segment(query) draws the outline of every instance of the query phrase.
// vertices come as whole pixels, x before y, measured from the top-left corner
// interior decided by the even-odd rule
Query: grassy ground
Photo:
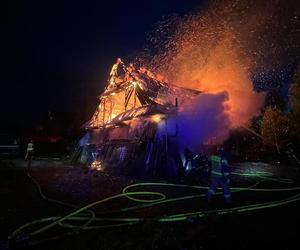
[[[30,249],[70,249],[74,250],[97,249],[228,249],[255,249],[259,248],[278,249],[294,249],[299,243],[298,235],[300,231],[299,201],[284,206],[243,213],[235,213],[221,216],[214,214],[194,220],[169,223],[162,223],[152,220],[140,222],[135,225],[85,232],[35,246],[26,247]],[[26,223],[33,220],[56,215],[65,215],[74,209],[43,200],[38,193],[37,188],[25,174],[24,161],[0,161],[0,176],[1,212],[0,219],[1,233],[0,238],[0,250],[7,248],[7,237],[13,230]],[[137,181],[121,177],[114,177],[104,174],[97,174],[85,170],[80,167],[76,168],[55,162],[41,162],[35,161],[31,170],[32,175],[40,184],[44,194],[50,197],[80,206],[118,193],[127,185]],[[177,213],[188,211],[207,210],[224,206],[222,198],[217,198],[209,207],[201,197],[184,203],[180,202],[171,204],[167,206],[134,211],[126,214],[131,216],[158,217],[164,214]],[[275,193],[267,196],[263,196],[248,192],[233,195],[234,201],[233,206],[279,199],[284,198]],[[195,192],[188,189],[164,188],[152,188],[148,190],[161,191],[172,196],[179,196]],[[127,202],[123,200],[98,208],[98,210],[107,212],[125,206]],[[247,185],[251,184],[251,180],[236,180],[233,185],[243,182]],[[278,186],[283,187],[284,184],[267,184]]]

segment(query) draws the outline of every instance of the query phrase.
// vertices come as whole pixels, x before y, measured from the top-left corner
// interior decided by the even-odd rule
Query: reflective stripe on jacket
[[[216,155],[212,155],[210,159],[211,159],[211,173],[215,175],[220,175],[220,176],[224,175],[225,177],[229,176],[229,165],[227,161],[227,160],[222,157]]]
[[[33,143],[29,143],[27,147],[27,151],[34,151],[34,147]]]

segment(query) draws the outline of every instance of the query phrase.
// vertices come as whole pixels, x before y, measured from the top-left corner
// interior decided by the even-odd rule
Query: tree
[[[289,90],[289,103],[291,107],[291,109],[290,118],[293,130],[293,135],[300,139],[300,67],[299,65],[295,75],[294,82],[290,87]]]
[[[281,148],[285,146],[289,141],[290,137],[291,127],[290,120],[287,115],[286,115],[276,107],[267,107],[267,108],[262,118],[261,125],[260,127],[262,136],[264,137],[267,142],[275,146],[276,146],[277,151],[279,152]]]
[[[267,92],[265,99],[265,107],[266,107],[270,106],[275,107],[275,106],[283,110],[286,108],[286,101],[284,99],[282,92],[280,88],[279,88]]]

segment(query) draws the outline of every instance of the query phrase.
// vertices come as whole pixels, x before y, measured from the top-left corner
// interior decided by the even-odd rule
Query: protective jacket
[[[226,179],[229,178],[230,171],[228,162],[224,157],[215,155],[212,155],[210,159],[211,161],[211,174],[217,176],[222,176],[226,178]]]
[[[29,144],[28,142],[27,151],[29,152],[33,152],[34,150],[34,144],[30,142]]]

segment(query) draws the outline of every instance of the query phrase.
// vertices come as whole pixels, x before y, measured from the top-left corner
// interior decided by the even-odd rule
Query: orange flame
[[[228,100],[225,104],[225,109],[229,114],[232,126],[237,126],[246,123],[250,118],[259,113],[260,108],[263,104],[264,100],[264,95],[254,91],[252,81],[250,80],[247,67],[243,66],[237,59],[237,53],[235,49],[230,47],[226,40],[214,48],[207,59],[207,63],[202,67],[197,67],[193,66],[193,58],[187,57],[179,63],[176,69],[178,73],[175,80],[176,84],[186,87],[193,88],[210,93],[219,93],[225,91],[228,93]],[[178,60],[178,58],[174,58],[174,60]]]

